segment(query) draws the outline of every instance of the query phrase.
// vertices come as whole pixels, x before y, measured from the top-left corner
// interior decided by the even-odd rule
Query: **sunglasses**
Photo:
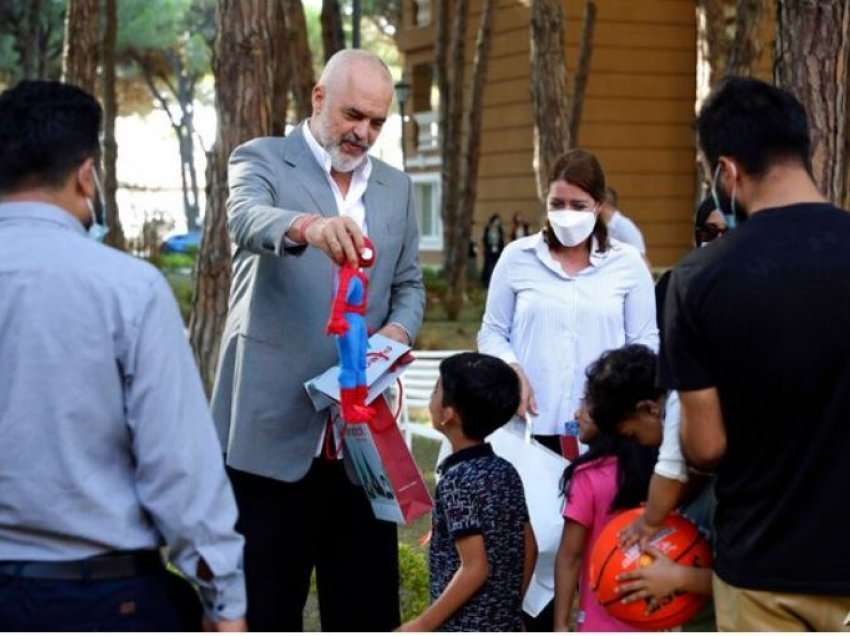
[[[723,235],[728,231],[728,227],[717,227],[719,226],[708,224],[710,225],[704,225],[696,229],[697,243],[706,242],[710,242]]]

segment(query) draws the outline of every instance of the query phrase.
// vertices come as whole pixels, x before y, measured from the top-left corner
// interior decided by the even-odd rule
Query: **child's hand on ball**
[[[645,599],[654,599],[656,606],[664,598],[672,595],[681,588],[682,574],[685,567],[675,563],[660,551],[652,546],[647,546],[645,554],[641,556],[641,567],[617,576],[617,581],[624,583],[616,588],[616,593],[626,595],[621,602],[626,604]],[[648,559],[649,564],[644,566]]]

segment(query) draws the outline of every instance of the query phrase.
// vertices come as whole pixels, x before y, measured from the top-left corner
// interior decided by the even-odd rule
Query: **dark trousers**
[[[522,618],[525,631],[530,632],[552,632],[554,627],[554,599],[543,609],[537,617],[533,617],[523,612]]]
[[[391,631],[400,625],[397,529],[395,524],[376,520],[363,489],[352,484],[346,475],[342,461],[316,459],[307,475],[301,481],[289,483],[228,469],[239,509],[237,528],[246,538],[245,567],[248,597],[248,626],[253,631],[303,631],[303,612],[309,592],[311,574],[315,566],[319,599],[322,631]]]
[[[201,629],[201,606],[196,594],[188,583],[163,569],[163,573],[117,579],[101,580],[75,580],[39,579],[0,575],[0,631],[37,631],[44,632],[67,631],[161,632],[172,631],[196,631]]]

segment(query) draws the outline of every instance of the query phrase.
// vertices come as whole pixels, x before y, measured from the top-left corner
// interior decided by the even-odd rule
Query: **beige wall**
[[[648,242],[650,259],[655,266],[672,265],[690,246],[695,187],[693,115],[695,98],[696,40],[695,8],[692,0],[597,0],[598,10],[591,67],[579,137],[580,145],[596,153],[604,166],[609,183],[620,192],[620,208],[638,223]],[[489,215],[499,212],[507,224],[516,209],[538,223],[543,211],[537,198],[532,168],[533,128],[529,81],[529,8],[516,0],[498,0],[489,74],[484,96],[483,136],[476,216],[476,235]],[[408,68],[433,60],[433,27],[402,31],[398,45],[406,51]],[[568,83],[573,80],[584,2],[567,2],[567,27],[566,32]],[[472,0],[466,45],[467,78],[471,71],[481,0]],[[412,138],[408,140],[408,153],[414,152]]]

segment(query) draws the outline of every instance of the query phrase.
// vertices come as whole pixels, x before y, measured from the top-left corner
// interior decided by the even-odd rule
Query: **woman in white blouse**
[[[605,351],[635,342],[658,349],[658,334],[653,281],[644,260],[635,248],[608,238],[606,227],[598,212],[605,196],[605,177],[597,158],[585,150],[570,150],[553,165],[547,201],[547,220],[541,232],[510,243],[502,254],[492,275],[483,323],[477,338],[479,351],[500,357],[515,368],[523,386],[519,417],[530,415],[534,437],[552,449],[570,456],[578,451],[572,424],[584,391],[585,369]],[[563,448],[559,439],[567,434]]]

